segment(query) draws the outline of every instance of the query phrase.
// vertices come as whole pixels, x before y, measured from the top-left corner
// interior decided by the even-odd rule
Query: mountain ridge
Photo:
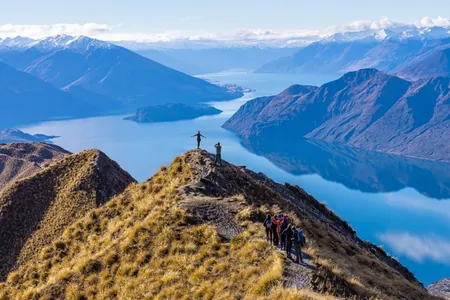
[[[280,142],[284,138],[307,138],[345,144],[359,148],[428,159],[449,161],[446,142],[439,137],[446,132],[449,121],[450,110],[448,104],[450,80],[440,77],[410,82],[395,76],[386,74],[375,69],[365,69],[348,73],[336,80],[318,87],[308,87],[307,93],[287,90],[273,97],[253,100],[242,106],[235,115],[222,126],[233,131],[239,136],[245,139],[273,139]],[[250,107],[260,106],[255,113],[249,113]]]
[[[8,273],[29,261],[38,259],[41,249],[46,245],[51,243],[62,234],[65,228],[94,208],[102,205],[108,201],[110,197],[123,191],[127,186],[135,181],[132,177],[104,154],[98,150],[88,150],[77,154],[70,155],[32,175],[8,185],[0,194],[0,234],[1,240],[14,242],[0,244],[0,278],[5,279]]]
[[[246,297],[268,299],[284,297],[322,299],[325,294],[343,298],[434,299],[407,269],[377,246],[359,239],[349,225],[299,187],[275,182],[264,175],[225,162],[221,168],[215,168],[212,154],[200,150],[189,152],[175,159],[170,166],[161,168],[157,174],[144,183],[132,185],[123,193],[70,226],[58,240],[43,249],[40,261],[26,264],[9,275],[6,283],[0,283],[0,298],[28,296],[59,299],[74,297],[96,297],[103,295],[112,298],[138,298],[148,294],[154,297],[208,296],[214,298]],[[309,246],[305,248],[307,265],[293,265],[265,241],[260,223],[267,213],[273,213],[277,211],[287,212],[307,235]],[[304,278],[300,282],[284,272],[287,267]],[[389,277],[388,281],[379,279]]]

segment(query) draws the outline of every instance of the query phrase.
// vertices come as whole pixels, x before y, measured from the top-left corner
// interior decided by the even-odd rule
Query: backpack
[[[296,242],[300,244],[301,248],[302,247],[306,244],[306,238],[303,232],[301,231],[297,231],[296,234]]]
[[[270,219],[266,219],[265,222],[265,227],[270,228],[272,227],[272,220]]]

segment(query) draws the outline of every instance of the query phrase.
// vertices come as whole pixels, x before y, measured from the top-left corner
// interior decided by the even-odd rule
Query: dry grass
[[[158,173],[144,184],[134,184],[104,206],[93,211],[68,228],[60,239],[42,251],[40,261],[35,264],[27,264],[9,276],[7,282],[0,285],[0,299],[13,299],[46,297],[53,299],[144,299],[148,298],[163,299],[277,299],[333,299],[337,297],[349,299],[425,299],[430,298],[420,287],[399,273],[381,253],[370,251],[371,247],[358,239],[347,225],[314,199],[267,181],[262,183],[238,168],[224,166],[199,182],[199,176],[192,166],[196,163],[188,155],[176,158],[169,167],[162,167]],[[317,268],[313,273],[311,280],[312,290],[300,290],[282,287],[286,259],[266,242],[259,221],[268,213],[272,214],[285,211],[306,233],[309,246],[303,250],[310,255]],[[208,196],[248,204],[234,216],[244,231],[229,241],[223,239],[211,225],[201,224],[180,207],[186,188]],[[301,206],[294,206],[283,197],[294,197]],[[199,163],[203,169],[208,167],[207,162],[200,156]]]
[[[0,287],[3,293],[0,299],[37,298],[42,297],[76,299],[90,298],[105,299],[177,298],[226,299],[240,298],[249,299],[271,299],[285,296],[289,299],[313,299],[302,291],[280,288],[285,260],[261,238],[257,225],[242,219],[246,230],[228,242],[224,241],[211,226],[205,224],[193,225],[189,216],[178,205],[180,201],[179,188],[192,177],[189,167],[182,158],[177,158],[169,168],[163,168],[145,184],[131,186],[121,195],[113,199],[106,205],[94,211],[66,230],[62,238],[43,250],[39,264],[28,264],[10,275],[7,282]]]
[[[40,252],[43,247],[50,244],[63,233],[64,229],[83,216],[89,211],[105,203],[110,197],[123,191],[134,179],[117,165],[102,153],[96,150],[91,150],[69,156],[57,163],[27,178],[21,180],[9,186],[0,196],[0,240],[12,241],[16,243],[0,243],[0,279],[4,277],[10,270],[31,260],[37,259]]]

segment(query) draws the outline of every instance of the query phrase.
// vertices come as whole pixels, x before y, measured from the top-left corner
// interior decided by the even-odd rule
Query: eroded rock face
[[[446,278],[444,279],[432,284],[427,288],[430,293],[431,294],[436,296],[443,297],[446,299],[450,299],[450,278]]]
[[[255,99],[242,106],[236,114],[222,126],[232,131],[242,138],[279,143],[288,140],[306,138],[344,144],[354,147],[408,156],[445,161],[450,161],[450,144],[447,138],[450,130],[450,79],[442,77],[412,82],[371,69],[366,69],[355,72],[348,73],[339,79],[319,87],[302,86],[296,85],[273,97]]]

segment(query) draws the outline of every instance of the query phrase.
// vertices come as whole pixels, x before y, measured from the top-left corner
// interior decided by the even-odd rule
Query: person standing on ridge
[[[222,165],[221,152],[222,147],[220,143],[220,142],[215,145],[216,150],[215,161],[216,162],[214,162],[216,166],[219,162],[220,167]]]
[[[199,130],[195,135],[191,136],[193,137],[197,137],[197,149],[200,149],[201,138],[204,137],[202,138],[207,138],[201,134]]]

